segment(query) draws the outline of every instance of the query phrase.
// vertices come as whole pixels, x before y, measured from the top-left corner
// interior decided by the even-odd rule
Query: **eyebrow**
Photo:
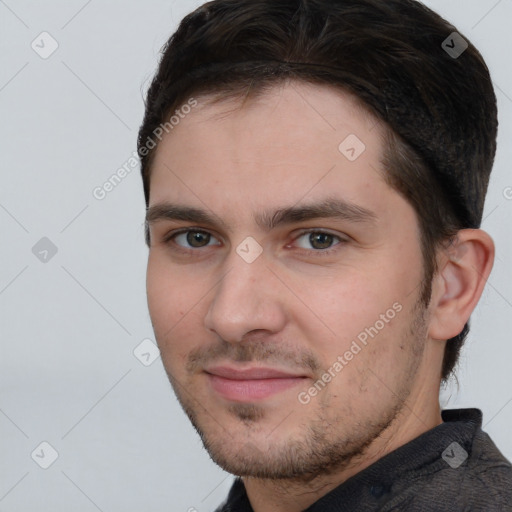
[[[325,218],[330,218],[357,223],[375,223],[377,216],[373,211],[345,200],[329,198],[323,201],[304,205],[296,205],[275,210],[256,214],[254,220],[261,229],[268,231],[280,226],[311,220]],[[166,202],[149,206],[146,211],[146,226],[160,220],[175,220],[220,227],[229,232],[229,226],[216,215],[211,214],[208,210]]]

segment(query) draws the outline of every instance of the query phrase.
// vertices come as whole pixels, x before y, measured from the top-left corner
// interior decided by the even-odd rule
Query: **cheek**
[[[186,273],[177,271],[160,256],[151,253],[148,262],[146,283],[148,307],[156,338],[164,359],[166,355],[181,358],[189,351],[192,345],[191,340],[194,330],[194,324],[196,332],[199,319],[198,315],[201,305],[201,299],[206,291],[199,283]]]
[[[355,269],[348,270],[338,279],[316,280],[314,290],[307,282],[299,283],[298,289],[313,290],[303,297],[308,310],[301,306],[296,308],[294,317],[304,340],[327,368],[334,364],[339,356],[344,357],[350,367],[365,366],[369,360],[386,360],[395,357],[400,348],[402,333],[407,327],[407,315],[406,311],[413,296],[406,297],[403,290],[409,289],[408,285],[398,279],[397,272],[389,268],[387,272],[379,271],[377,265],[362,272]]]
[[[315,280],[315,286],[311,287],[311,282],[303,282],[298,284],[297,289],[310,290],[304,297],[303,301],[310,313],[315,315],[314,321],[311,314],[305,315],[302,307],[296,310],[296,317],[303,329],[313,329],[317,334],[321,332],[325,334],[327,346],[332,346],[332,338],[339,340],[349,339],[367,326],[368,322],[381,312],[382,304],[387,304],[387,298],[376,288],[375,281],[367,274],[348,271],[337,277],[328,276],[323,280]],[[302,314],[298,314],[300,309],[302,310]]]
[[[204,287],[197,275],[170,263],[163,252],[157,249],[152,249],[149,256],[148,261],[146,280],[146,288],[150,313],[158,323],[176,321],[194,306],[201,298],[204,293]]]
[[[177,276],[172,274],[169,268],[162,262],[162,258],[154,254],[153,250],[149,254],[146,279],[146,287],[149,311],[154,327],[159,331],[172,322],[173,318],[179,308],[175,302],[178,298],[176,282]]]

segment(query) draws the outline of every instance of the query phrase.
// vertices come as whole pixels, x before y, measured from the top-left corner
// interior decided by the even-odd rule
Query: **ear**
[[[480,229],[464,229],[459,231],[448,247],[439,250],[437,259],[438,269],[434,277],[432,285],[432,294],[430,306],[431,315],[429,327],[429,338],[440,340],[447,340],[456,336],[461,332],[478,302],[493,266],[494,258],[494,244],[492,238],[484,231]]]

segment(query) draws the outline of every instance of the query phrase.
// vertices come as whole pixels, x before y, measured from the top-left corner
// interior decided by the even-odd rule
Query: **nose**
[[[205,327],[209,330],[214,331],[219,337],[228,342],[235,343],[242,341],[245,335],[252,331],[266,332],[272,334],[282,330],[286,322],[286,316],[284,304],[285,295],[282,285],[269,268],[263,255],[251,263],[247,263],[234,251],[226,265],[227,271],[216,288],[205,318]]]

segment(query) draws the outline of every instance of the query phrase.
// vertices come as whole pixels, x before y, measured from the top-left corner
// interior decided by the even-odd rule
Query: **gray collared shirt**
[[[487,434],[481,430],[482,414],[479,409],[456,409],[442,411],[443,423],[385,456],[349,479],[309,507],[303,512],[401,512],[512,512],[512,465],[501,453]],[[225,502],[215,512],[253,512],[241,479],[236,479]]]

